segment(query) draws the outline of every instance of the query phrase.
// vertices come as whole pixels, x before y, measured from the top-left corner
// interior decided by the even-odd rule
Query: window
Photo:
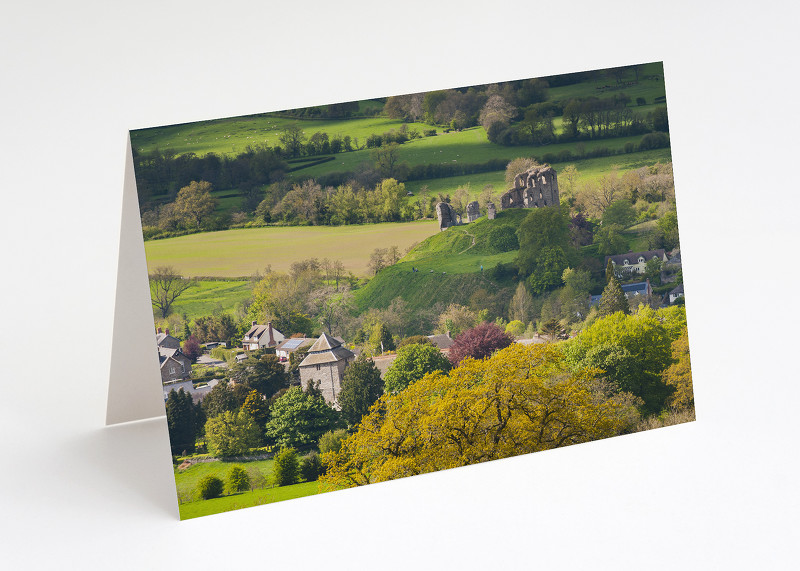
[[[645,261],[644,257],[639,257],[638,262],[640,263],[644,263]]]
[[[316,367],[316,368],[318,371],[321,370],[321,365],[317,364]]]

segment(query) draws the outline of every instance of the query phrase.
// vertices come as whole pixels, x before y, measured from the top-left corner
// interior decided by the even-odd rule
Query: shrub
[[[517,320],[513,320],[506,325],[505,330],[506,334],[514,336],[519,337],[524,334],[526,329],[526,325],[521,321]]]
[[[423,133],[425,137],[436,136],[437,132],[436,129],[425,129],[423,132]]]
[[[251,485],[249,473],[240,465],[234,465],[229,472],[228,477],[228,487],[229,493],[241,492],[250,490]]]
[[[324,467],[319,455],[316,452],[312,452],[303,459],[300,465],[300,472],[301,476],[305,481],[309,482],[317,480],[319,476],[324,473]]]
[[[404,338],[397,346],[397,350],[405,346],[413,344],[422,344],[431,343],[430,339],[426,336],[422,335],[415,335]]]
[[[646,99],[643,97],[637,97],[636,100],[637,105],[640,106],[646,105]]]
[[[210,499],[222,496],[224,487],[223,482],[220,478],[212,475],[208,475],[201,479],[198,484],[198,493],[202,499]]]
[[[273,470],[275,481],[278,486],[284,486],[297,483],[299,478],[299,462],[296,450],[293,448],[284,448],[275,456]]]
[[[520,249],[519,248],[519,240],[514,227],[510,226],[498,226],[490,231],[487,237],[489,245],[498,252],[506,252]]]
[[[668,147],[670,143],[669,135],[663,132],[652,132],[654,133],[649,133],[643,136],[638,145],[638,150],[641,151],[662,148]]]
[[[342,442],[347,436],[348,434],[346,429],[336,429],[338,430],[329,431],[323,434],[320,438],[318,445],[321,454],[332,451],[337,452],[340,450]]]

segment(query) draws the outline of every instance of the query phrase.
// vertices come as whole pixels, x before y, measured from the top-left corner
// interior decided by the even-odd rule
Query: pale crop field
[[[433,219],[413,222],[372,224],[330,227],[323,226],[251,228],[202,233],[144,242],[149,272],[160,266],[172,266],[184,277],[208,276],[227,277],[249,276],[265,270],[268,266],[277,271],[287,271],[293,262],[309,258],[341,260],[347,270],[358,276],[367,276],[370,255],[374,249],[396,246],[403,252],[410,246],[438,232],[438,225]]]

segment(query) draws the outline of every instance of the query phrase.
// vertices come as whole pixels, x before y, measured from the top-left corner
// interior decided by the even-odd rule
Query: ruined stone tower
[[[476,220],[480,217],[480,209],[479,205],[477,201],[473,201],[468,204],[466,209],[467,211],[467,221],[472,222]]]
[[[436,205],[436,210],[440,231],[452,226],[458,225],[460,223],[455,212],[450,204],[445,202],[441,202]]]
[[[514,208],[529,208],[559,205],[559,196],[556,171],[551,166],[536,166],[516,176],[514,182],[514,187],[501,195],[501,209]]]

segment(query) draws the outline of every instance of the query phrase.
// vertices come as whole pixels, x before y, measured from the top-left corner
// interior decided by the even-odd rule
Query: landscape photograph
[[[180,517],[186,519],[579,444],[696,420],[663,64],[651,63],[377,98],[135,130],[130,135],[153,312],[153,332],[159,360]]]

